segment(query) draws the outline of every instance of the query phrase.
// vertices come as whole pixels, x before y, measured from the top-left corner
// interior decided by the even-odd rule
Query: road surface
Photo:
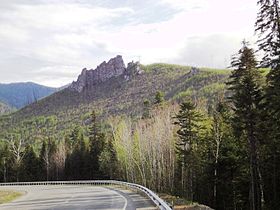
[[[118,188],[92,186],[70,185],[45,185],[40,186],[18,186],[0,187],[0,190],[5,190],[3,189],[25,192],[25,194],[11,203],[0,205],[0,210],[47,210],[75,210],[73,209],[82,210],[120,210],[151,209],[156,209],[151,201],[147,198],[135,192]]]

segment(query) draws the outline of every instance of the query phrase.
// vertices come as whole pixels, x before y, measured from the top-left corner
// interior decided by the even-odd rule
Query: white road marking
[[[124,207],[123,206],[122,210],[126,210],[128,203],[127,199],[122,195],[116,191],[115,191],[111,189],[108,189],[113,192],[119,196],[122,197],[125,202]],[[107,189],[109,188],[104,188]]]

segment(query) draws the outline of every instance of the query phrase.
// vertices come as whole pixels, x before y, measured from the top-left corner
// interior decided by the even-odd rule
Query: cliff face
[[[94,69],[87,70],[85,67],[82,71],[77,80],[72,83],[69,87],[69,89],[80,92],[82,92],[84,88],[93,86],[100,83],[104,82],[109,79],[113,77],[123,76],[124,80],[128,80],[134,75],[135,75],[143,73],[143,72],[140,68],[140,63],[138,62],[129,62],[126,69],[122,56],[118,55],[117,56],[111,59],[107,62],[104,61],[104,62],[100,64],[97,68],[93,70]]]
[[[92,86],[105,81],[113,77],[117,77],[118,76],[123,75],[126,70],[126,69],[122,56],[119,55],[114,58],[110,59],[108,62],[104,62],[99,65],[95,70],[92,69],[88,70],[85,68],[83,69],[81,74],[79,76],[77,81],[72,83],[69,88],[77,91],[80,92],[86,87],[88,86]]]

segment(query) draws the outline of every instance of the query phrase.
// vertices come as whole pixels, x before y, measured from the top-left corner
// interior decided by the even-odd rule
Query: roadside
[[[174,210],[213,210],[213,209],[207,206],[192,202],[189,201],[185,199],[179,197],[173,196],[166,194],[160,194],[160,197],[167,202],[172,205]]]
[[[25,193],[15,191],[5,190],[0,190],[0,204],[6,203],[10,202],[23,195]]]

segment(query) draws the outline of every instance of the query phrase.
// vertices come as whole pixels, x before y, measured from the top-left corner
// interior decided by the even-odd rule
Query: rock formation
[[[125,66],[122,56],[118,55],[116,57],[111,59],[107,62],[104,61],[104,62],[100,64],[97,68],[93,70],[93,69],[88,70],[85,68],[83,69],[81,74],[79,75],[78,80],[73,82],[69,87],[71,89],[80,92],[86,87],[89,87],[103,82],[113,77],[117,77],[123,75],[123,77],[127,80],[129,80],[133,75],[137,75],[142,73],[142,70],[140,68],[140,63],[138,62],[134,63],[133,61],[129,63],[127,69]]]

